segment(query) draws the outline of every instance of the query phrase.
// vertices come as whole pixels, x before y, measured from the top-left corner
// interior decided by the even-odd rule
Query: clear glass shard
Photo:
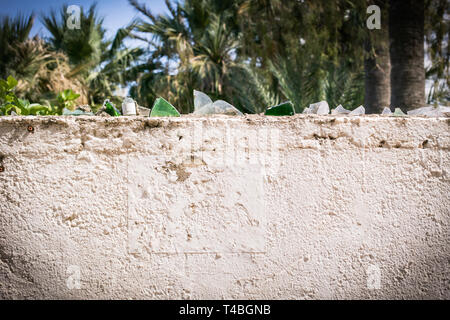
[[[443,116],[450,117],[450,107],[442,106],[438,106],[438,110]]]
[[[435,107],[429,105],[427,106],[416,109],[408,111],[408,115],[424,116],[433,117],[445,117],[443,116],[449,117],[450,115],[450,107],[440,106]]]
[[[122,114],[125,116],[129,116],[136,115],[136,104],[134,100],[132,98],[128,97],[124,99],[122,103]]]
[[[194,90],[194,110],[193,114],[198,115],[224,114],[227,115],[244,115],[239,110],[229,103],[222,100],[218,100],[213,103],[212,99],[204,93],[200,91]]]
[[[384,115],[391,115],[392,113],[393,112],[389,109],[391,108],[385,107],[382,112],[381,114]]]
[[[338,105],[335,109],[332,110],[331,114],[335,115],[340,114],[348,114],[352,111],[345,109],[342,105]]]
[[[362,106],[360,106],[349,113],[349,115],[363,115],[365,114],[365,110],[364,106],[360,105]]]
[[[218,100],[213,103],[209,103],[201,108],[197,110],[195,110],[193,114],[198,115],[224,114],[227,115],[243,115],[243,113],[241,112],[232,105],[225,101],[221,100]]]
[[[193,113],[195,115],[205,115],[214,114],[215,112],[215,110],[213,104],[214,103],[210,103],[205,105],[200,108],[196,109]]]
[[[90,116],[95,115],[91,112],[89,112],[82,110],[84,109],[77,108],[76,110],[72,111],[66,108],[64,108],[62,114],[62,115],[67,116],[73,116],[88,115]]]
[[[412,110],[407,111],[407,114],[410,115],[427,115],[434,114],[436,110],[436,108],[432,106],[426,106],[424,107],[423,107]]]
[[[194,110],[196,111],[208,104],[213,103],[213,102],[209,96],[204,93],[200,91],[194,90]]]
[[[149,116],[150,114],[150,109],[140,106],[138,107],[139,115],[144,116]]]
[[[311,111],[311,113],[320,115],[329,114],[330,111],[328,103],[325,101],[320,101],[320,102],[312,104],[310,104],[309,108]]]
[[[303,111],[302,113],[305,114],[311,114],[311,109],[308,107],[306,107]]]
[[[216,113],[231,115],[243,115],[243,113],[239,111],[239,110],[229,103],[225,101],[221,100],[218,100],[214,102],[213,105],[216,111]]]

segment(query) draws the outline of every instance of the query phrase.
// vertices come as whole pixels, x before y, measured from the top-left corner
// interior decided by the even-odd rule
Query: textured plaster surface
[[[7,117],[0,118],[0,240],[0,299],[348,299],[450,299],[450,119],[310,116],[297,115],[293,117],[235,117],[183,118]]]

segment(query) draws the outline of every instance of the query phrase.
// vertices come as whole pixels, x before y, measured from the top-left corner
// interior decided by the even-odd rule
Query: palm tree
[[[288,99],[294,102],[297,112],[302,111],[304,107],[311,103],[326,99],[331,105],[346,104],[348,108],[356,107],[364,101],[363,65],[361,43],[362,25],[354,23],[362,20],[361,11],[355,10],[356,5],[361,6],[361,0],[347,1],[328,1],[322,0],[306,2],[292,1],[247,0],[243,2],[240,8],[242,26],[244,37],[243,53],[250,58],[250,65],[257,76],[258,87],[268,103]]]
[[[15,18],[11,18],[6,16],[0,20],[0,78],[4,79],[11,75],[16,76],[16,69],[21,76],[30,76],[34,70],[28,70],[27,65],[25,65],[25,60],[32,61],[35,59],[23,59],[20,63],[21,67],[20,70],[16,68],[17,58],[15,55],[16,48],[27,41],[34,22],[34,16],[32,15],[26,17],[19,15]]]
[[[189,112],[193,110],[193,89],[201,90],[216,99],[224,99],[233,104],[238,108],[247,112],[252,99],[248,95],[252,93],[248,79],[247,70],[242,60],[238,54],[241,45],[240,36],[236,25],[237,6],[235,1],[189,0],[173,5],[169,1],[165,1],[170,14],[154,16],[146,6],[134,0],[130,0],[130,4],[134,6],[145,18],[138,21],[134,31],[134,37],[139,32],[147,40],[152,51],[151,68],[142,68],[146,72],[154,75],[145,75],[139,78],[146,81],[144,85],[140,82],[133,91],[145,96],[144,90],[155,92],[150,95],[157,94],[162,95],[170,99],[183,112]],[[147,81],[152,80],[151,85]]]
[[[389,4],[389,0],[377,0],[372,3],[381,8],[381,29],[367,30],[365,45],[365,59],[364,63],[365,71],[365,97],[364,104],[367,113],[381,113],[385,107],[390,107],[390,73],[389,36],[388,16],[389,12],[388,8]]]
[[[54,49],[64,52],[68,55],[70,62],[78,72],[83,72],[90,68],[94,67],[100,63],[102,53],[105,49],[104,37],[106,32],[102,26],[104,20],[99,18],[97,13],[96,4],[92,4],[87,13],[82,7],[80,15],[80,29],[69,29],[66,22],[70,16],[67,12],[67,5],[63,5],[59,13],[53,10],[47,15],[42,17],[42,22],[49,32],[51,36],[48,40]]]
[[[448,38],[450,34],[450,25],[445,15],[448,14],[450,3],[446,0],[427,0],[425,4],[425,23],[426,55],[430,62],[426,67],[426,79],[433,83],[427,96],[427,103],[433,103],[450,104],[450,55]]]
[[[128,70],[135,62],[139,60],[143,52],[140,48],[136,48],[128,49],[123,46],[123,40],[127,34],[127,28],[119,29],[114,39],[110,40],[106,39],[105,30],[103,27],[103,19],[98,17],[96,4],[92,4],[86,12],[82,7],[80,14],[80,29],[70,30],[65,22],[68,20],[67,6],[65,4],[61,9],[58,15],[54,10],[49,15],[42,18],[44,26],[47,28],[51,35],[48,40],[52,47],[57,52],[61,52],[68,56],[71,69],[67,76],[81,78],[85,86],[88,93],[88,99],[91,104],[99,104],[105,99],[112,96],[119,85],[126,85],[128,79],[127,74]]]
[[[44,41],[36,36],[31,39],[29,38],[30,32],[34,22],[34,16],[32,15],[26,17],[19,15],[15,18],[4,17],[0,23],[0,78],[5,78],[10,75],[18,80],[18,84],[16,88],[16,94],[30,101],[38,102],[43,99],[50,99],[55,97],[57,92],[70,88],[78,92],[83,93],[84,87],[76,77],[70,79],[66,76],[70,69],[67,56],[61,53],[53,52],[48,44]],[[82,97],[80,103],[88,102]]]
[[[389,19],[390,50],[391,64],[392,68],[391,73],[391,105],[405,110],[409,110],[423,106],[425,102],[425,81],[424,58],[424,0],[391,0],[390,4]]]
[[[16,93],[26,99],[32,101],[51,100],[60,92],[66,89],[71,89],[83,95],[77,102],[83,103],[87,103],[85,88],[78,77],[68,77],[67,75],[70,71],[68,59],[63,53],[58,53],[51,51],[48,44],[41,39],[35,37],[13,47],[14,59],[14,69],[9,73],[18,79],[18,85],[16,88]]]

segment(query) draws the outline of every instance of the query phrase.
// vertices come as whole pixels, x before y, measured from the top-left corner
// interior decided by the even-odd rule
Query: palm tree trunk
[[[364,105],[368,113],[381,113],[384,108],[389,106],[391,97],[390,76],[391,67],[390,62],[389,46],[388,9],[388,0],[379,0],[374,3],[380,7],[381,11],[381,29],[368,30],[368,36],[365,43],[366,57],[364,61],[365,75],[365,100]]]
[[[391,71],[391,106],[401,108],[405,111],[420,107],[425,104],[425,81],[424,58],[424,0],[390,0],[389,28],[390,41]]]

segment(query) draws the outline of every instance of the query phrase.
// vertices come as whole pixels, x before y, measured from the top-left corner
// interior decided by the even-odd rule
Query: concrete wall
[[[251,116],[231,117],[151,119],[147,118],[0,117],[0,298],[57,298],[223,299],[370,299],[450,298],[450,119],[310,116],[298,115],[286,118]]]

